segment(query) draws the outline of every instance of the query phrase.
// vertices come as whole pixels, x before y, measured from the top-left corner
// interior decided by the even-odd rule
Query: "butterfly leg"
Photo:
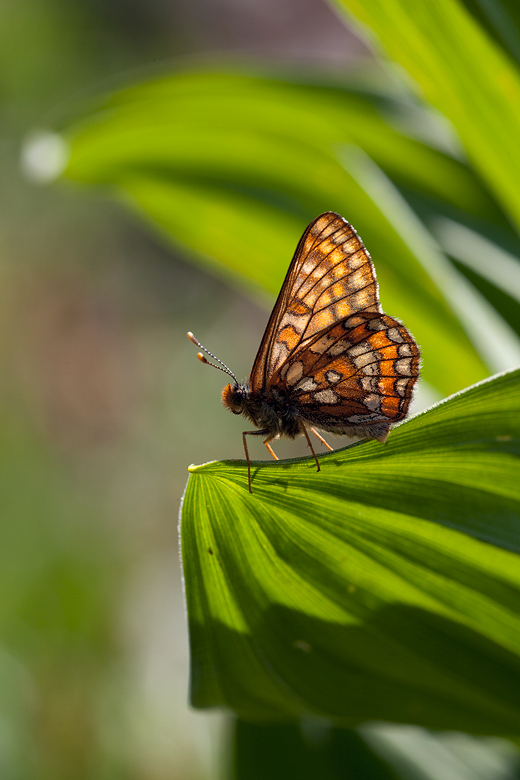
[[[249,492],[252,493],[251,480],[251,470],[250,461],[246,439],[246,435],[255,435],[255,436],[268,434],[270,432],[266,430],[256,430],[254,431],[246,431],[242,433],[243,439],[243,443],[248,469],[248,484]]]
[[[333,449],[323,437],[317,432],[315,428],[310,428],[310,431],[321,441],[323,445],[327,447],[329,451],[334,451]]]
[[[307,442],[316,462],[318,472],[321,470],[320,465],[308,434],[307,430],[303,424],[301,424],[301,427],[304,434],[307,440]]]
[[[270,453],[275,460],[279,460],[278,456],[275,453],[269,443],[272,439],[272,437],[268,436],[264,441],[263,443],[267,448]]]

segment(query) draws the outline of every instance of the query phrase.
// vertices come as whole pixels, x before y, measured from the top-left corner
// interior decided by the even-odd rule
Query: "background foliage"
[[[342,22],[310,3],[305,14],[261,8],[284,32],[277,51],[271,28],[230,4],[230,17],[203,3],[204,33],[192,7],[175,6],[165,19],[162,7],[62,5],[57,2],[4,6],[3,42],[5,217],[2,225],[5,333],[17,322],[17,339],[2,341],[3,490],[2,591],[3,764],[12,777],[214,777],[215,750],[209,759],[206,719],[185,713],[186,660],[172,520],[188,462],[240,453],[240,423],[218,413],[218,377],[203,377],[183,333],[190,328],[239,373],[247,374],[267,314],[256,307],[273,299],[303,226],[322,210],[335,209],[353,221],[375,259],[385,310],[404,319],[423,347],[425,380],[415,408],[519,362],[520,290],[518,267],[518,50],[515,5],[387,2],[339,3]],[[366,633],[383,603],[424,609],[416,635],[417,613],[390,611],[372,632],[377,647],[402,625],[405,652],[415,651],[418,674],[427,657],[437,668],[437,690],[451,690],[459,705],[428,699],[421,714],[404,718],[397,691],[374,699],[381,709],[341,708],[341,727],[376,718],[505,735],[517,734],[514,689],[518,661],[516,579],[518,422],[516,374],[509,374],[450,401],[395,432],[383,454],[371,443],[325,459],[328,464],[348,460],[358,500],[345,527],[343,516],[353,483],[324,479],[318,491],[337,483],[340,508],[323,513],[301,501],[317,480],[304,463],[282,468],[293,476],[281,492],[272,466],[259,468],[256,503],[243,504],[243,469],[219,463],[195,470],[186,499],[186,563],[194,658],[200,672],[196,704],[231,703],[241,714],[258,715],[247,690],[232,691],[265,655],[284,659],[274,626],[288,626],[289,593],[282,593],[300,566],[303,588],[310,588],[296,624],[325,637],[321,655],[344,646],[343,627]],[[280,725],[238,722],[233,735],[235,776],[306,775],[396,777],[514,777],[516,760],[512,742],[481,740],[460,734],[435,736],[420,728],[364,725],[352,731],[309,718]],[[271,47],[265,63],[189,61],[120,77],[121,70],[172,55],[220,46],[242,46]],[[396,462],[407,477],[384,510],[366,501],[384,471],[390,493]],[[340,518],[341,543],[360,556],[357,568],[347,571],[329,517]],[[397,668],[375,652],[367,671],[368,686]],[[332,715],[327,706],[303,707],[300,684],[291,714]],[[293,636],[306,675],[313,641]],[[345,12],[378,53],[376,59],[344,24]],[[149,221],[145,229],[112,202],[113,196]],[[22,146],[23,182],[15,168],[19,137],[33,126]],[[427,516],[418,521],[414,492],[429,499]],[[264,582],[243,563],[263,555]],[[328,568],[308,553],[318,544],[330,552]],[[282,497],[275,529],[268,524],[276,496]],[[283,559],[287,580],[277,581],[272,570]],[[33,187],[58,177],[65,187]],[[326,615],[340,631],[317,627]],[[287,717],[287,695],[281,692],[278,709]],[[207,653],[229,651],[214,665]],[[312,516],[316,535],[303,541]],[[203,605],[193,601],[198,576]],[[221,588],[242,583],[228,599]],[[413,663],[399,673],[410,684]],[[99,81],[117,72],[118,84]],[[308,51],[304,69],[297,45]],[[249,658],[243,673],[233,664]],[[206,539],[218,530],[218,546]],[[308,693],[318,690],[311,674]]]

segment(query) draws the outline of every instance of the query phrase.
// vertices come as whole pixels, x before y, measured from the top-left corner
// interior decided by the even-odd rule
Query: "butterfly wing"
[[[250,385],[253,392],[258,392],[270,386],[276,373],[295,350],[307,344],[319,333],[339,320],[361,311],[381,312],[376,278],[370,257],[356,231],[345,219],[333,212],[326,212],[315,219],[307,228],[300,240],[269,321],[253,366],[250,378]]]
[[[384,440],[391,425],[405,417],[411,398],[414,384],[418,377],[420,354],[415,340],[403,325],[390,316],[375,312],[360,312],[330,326],[294,351],[272,378],[272,384],[283,392],[299,410],[301,419],[330,432],[352,434],[362,429],[363,434]]]

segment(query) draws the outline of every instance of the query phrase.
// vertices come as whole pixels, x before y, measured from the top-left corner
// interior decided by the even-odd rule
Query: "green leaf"
[[[520,551],[520,373],[519,369],[480,383],[436,406],[395,429],[384,447],[376,442],[361,443],[322,457],[320,474],[311,458],[271,463],[253,462],[253,496],[247,492],[247,466],[241,461],[215,462],[192,468],[183,506],[181,528],[192,659],[192,701],[197,707],[227,706],[246,718],[296,717],[306,713],[326,717],[346,727],[368,720],[384,720],[475,732],[517,734],[520,727],[520,565],[515,551]]]
[[[403,66],[420,88],[422,96],[452,121],[472,163],[519,227],[520,223],[520,190],[518,186],[520,175],[520,76],[514,64],[458,0],[416,0],[412,3],[407,0],[335,0],[336,5],[347,11],[370,29],[369,35],[375,34],[391,59]]]
[[[396,131],[384,117],[391,100],[350,90],[217,73],[185,73],[133,87],[110,98],[80,124],[66,131],[72,153],[65,177],[84,182],[108,185],[148,216],[169,238],[236,283],[238,278],[273,295],[278,292],[298,240],[308,221],[329,208],[345,215],[362,235],[375,260],[385,311],[404,320],[422,346],[425,380],[447,394],[485,376],[488,372],[456,316],[412,247],[400,234],[376,200],[346,168],[345,160],[352,145],[361,145],[372,160],[401,182],[477,216],[494,215],[500,221],[498,209],[474,175],[461,163]],[[399,112],[399,101],[393,101],[394,112]]]

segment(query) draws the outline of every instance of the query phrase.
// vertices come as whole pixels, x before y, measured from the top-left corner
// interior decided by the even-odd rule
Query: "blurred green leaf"
[[[291,777],[300,780],[364,780],[398,780],[399,776],[382,760],[356,731],[329,727],[328,724],[317,722],[298,723],[254,724],[238,720],[235,725],[234,738],[234,780],[286,780]]]
[[[452,121],[472,163],[518,226],[520,222],[520,190],[518,186],[520,175],[520,77],[514,64],[458,0],[418,0],[413,3],[403,0],[335,0],[335,4],[370,28],[370,38],[377,37],[390,58],[402,65],[419,86],[422,96]]]
[[[520,570],[517,553],[520,549],[520,373],[519,369],[476,385],[397,427],[384,447],[375,442],[362,443],[322,457],[319,475],[311,459],[253,464],[253,495],[248,494],[246,464],[240,461],[215,462],[192,468],[183,506],[181,528],[192,659],[192,701],[197,707],[227,706],[246,718],[296,717],[305,714],[324,716],[345,727],[371,719],[413,723],[433,728],[515,734],[520,727]]]
[[[470,13],[479,21],[482,26],[509,55],[520,65],[520,6],[516,0],[462,0],[463,4]]]
[[[139,208],[172,239],[236,282],[237,276],[255,287],[277,294],[299,237],[308,222],[324,210],[333,209],[346,216],[363,236],[375,261],[386,311],[403,319],[422,346],[425,378],[445,394],[485,376],[486,368],[448,304],[412,249],[374,199],[344,164],[350,150],[359,144],[376,164],[404,183],[476,215],[502,215],[472,172],[455,159],[398,133],[385,118],[391,99],[342,89],[215,73],[186,73],[127,89],[110,98],[80,124],[66,130],[72,155],[65,176],[78,181],[109,185]],[[394,114],[399,111],[399,101],[393,101]]]

